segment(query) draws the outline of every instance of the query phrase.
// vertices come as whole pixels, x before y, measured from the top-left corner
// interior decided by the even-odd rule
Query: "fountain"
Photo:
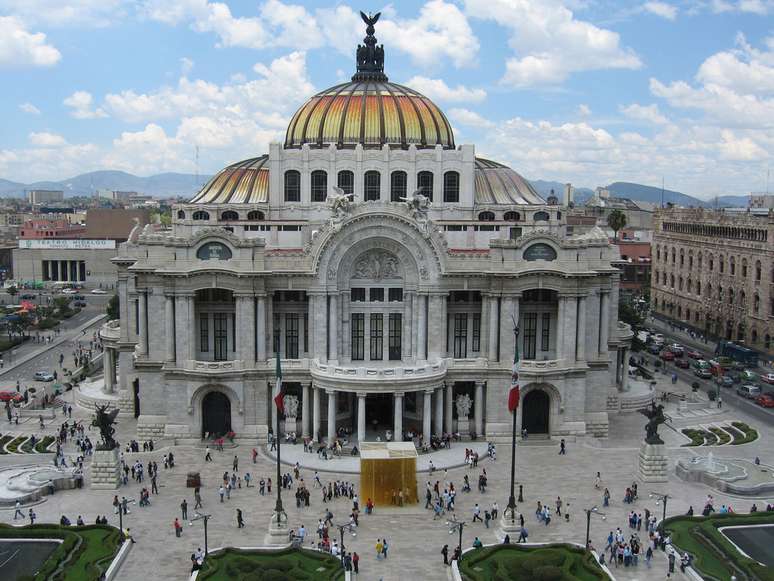
[[[0,469],[0,506],[13,506],[17,500],[24,504],[37,501],[43,496],[51,493],[55,490],[71,489],[76,487],[76,478],[73,470],[64,470],[48,465],[23,466],[17,466],[7,467]]]
[[[713,487],[722,492],[744,495],[759,495],[774,492],[774,467],[763,465],[757,465],[749,460],[739,459],[716,459],[712,451],[706,457],[696,456],[689,459],[681,459],[677,461],[675,471],[678,477],[691,482],[701,482]]]
[[[714,472],[715,470],[715,466],[714,455],[712,451],[710,451],[706,459],[706,468],[708,472]]]

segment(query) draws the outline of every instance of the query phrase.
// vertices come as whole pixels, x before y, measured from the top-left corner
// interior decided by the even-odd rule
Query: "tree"
[[[18,290],[16,286],[12,286],[7,289],[7,293],[12,297],[14,297],[18,294]]]
[[[618,231],[619,231],[625,227],[627,223],[627,218],[625,213],[619,209],[615,209],[608,215],[607,219],[607,223],[610,228],[614,231],[614,239],[617,240]]]
[[[109,320],[115,320],[120,318],[120,312],[119,308],[120,304],[118,295],[114,294],[110,299],[107,304],[106,308],[106,312]]]
[[[640,312],[630,300],[620,300],[618,308],[618,319],[623,322],[629,324],[633,332],[632,347],[632,352],[637,352],[643,349],[644,345],[638,336],[644,321],[643,316]]]

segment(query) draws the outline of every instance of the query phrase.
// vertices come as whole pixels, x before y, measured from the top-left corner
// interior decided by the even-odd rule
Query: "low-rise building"
[[[45,204],[53,202],[62,202],[64,199],[64,192],[59,190],[46,190],[36,189],[27,191],[27,198],[30,204],[35,205]]]

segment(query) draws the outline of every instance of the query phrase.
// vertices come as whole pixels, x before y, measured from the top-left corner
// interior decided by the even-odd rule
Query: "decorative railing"
[[[406,380],[432,378],[445,375],[447,369],[446,362],[441,360],[423,365],[387,366],[383,367],[340,365],[321,363],[317,360],[312,360],[310,368],[313,374],[319,377],[334,378],[345,380],[359,380],[372,381],[383,380]]]
[[[111,320],[104,324],[100,329],[99,333],[101,338],[104,340],[116,341],[120,339],[120,320]]]

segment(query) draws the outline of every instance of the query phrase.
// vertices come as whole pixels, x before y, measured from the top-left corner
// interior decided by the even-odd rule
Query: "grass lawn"
[[[339,560],[329,555],[307,550],[291,549],[275,552],[242,551],[237,549],[227,549],[222,552],[208,557],[198,579],[204,581],[317,581],[343,581],[344,573]]]
[[[49,578],[58,568],[60,564],[66,561],[63,569],[53,578],[57,581],[97,581],[107,569],[119,548],[119,532],[115,527],[92,525],[81,527],[63,527],[53,524],[40,524],[31,526],[16,528],[0,524],[0,538],[12,539],[29,538],[59,538],[64,540],[45,562],[35,577],[30,577],[16,581],[43,581]]]
[[[733,565],[743,571],[752,579],[758,579],[762,581],[774,581],[774,571],[740,554],[726,538],[716,529],[725,526],[760,524],[774,524],[774,513],[759,512],[745,515],[732,514],[716,515],[708,517],[675,517],[667,519],[663,526],[672,536],[672,543],[682,551],[687,551],[695,556],[693,566],[706,578],[727,580],[735,571]]]
[[[598,565],[591,555],[576,547],[558,544],[547,547],[535,548],[528,548],[512,545],[497,545],[466,553],[463,557],[460,568],[463,579],[470,581],[596,581],[609,579],[607,575]]]

